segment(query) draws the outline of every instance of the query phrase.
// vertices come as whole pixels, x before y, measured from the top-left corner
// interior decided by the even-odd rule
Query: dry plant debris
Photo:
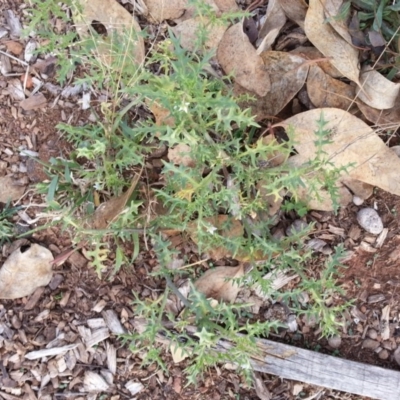
[[[270,136],[260,140],[275,142],[274,128],[280,125],[295,127],[297,155],[288,160],[278,154],[266,162],[271,168],[286,162],[300,166],[316,157],[314,125],[323,112],[332,142],[324,148],[333,166],[349,166],[349,175],[342,175],[337,183],[343,207],[338,217],[329,213],[333,205],[321,186],[322,200],[312,199],[308,204],[315,211],[306,217],[318,226],[307,247],[316,252],[329,251],[331,245],[341,242],[355,251],[345,283],[359,301],[347,319],[342,338],[332,338],[327,344],[327,349],[347,349],[348,354],[374,361],[400,363],[396,294],[400,279],[397,266],[400,231],[395,216],[400,210],[399,200],[387,193],[400,195],[398,172],[400,160],[379,135],[388,125],[394,137],[400,123],[400,86],[398,74],[391,81],[378,70],[384,69],[379,61],[359,67],[360,54],[366,49],[353,44],[355,32],[349,32],[347,21],[334,18],[341,10],[342,1],[318,0],[271,0],[267,3],[229,0],[207,0],[217,18],[226,12],[254,6],[255,41],[251,40],[241,21],[224,26],[212,26],[211,20],[199,18],[186,0],[148,0],[133,2],[104,0],[82,1],[83,14],[73,14],[77,29],[84,40],[95,20],[104,25],[108,36],[137,33],[131,58],[138,64],[145,62],[145,41],[140,34],[144,28],[157,29],[171,23],[173,32],[181,38],[183,48],[194,51],[198,28],[205,25],[210,35],[205,48],[216,51],[214,59],[232,79],[238,94],[248,93],[253,97],[242,106],[250,107],[258,120],[281,121],[269,128]],[[70,268],[61,274],[53,271],[53,255],[61,250],[54,243],[50,250],[33,243],[28,251],[15,250],[0,268],[0,298],[21,300],[0,305],[1,397],[13,399],[22,397],[50,399],[61,385],[67,385],[71,396],[91,399],[102,393],[113,399],[140,395],[161,398],[156,386],[169,386],[178,394],[183,391],[180,375],[169,382],[160,370],[156,372],[158,384],[152,374],[136,376],[125,372],[141,362],[138,358],[131,362],[131,354],[116,342],[114,336],[124,334],[134,327],[129,295],[118,295],[133,283],[121,272],[121,285],[113,282],[99,296],[96,290],[104,284],[92,276],[86,259],[77,252],[70,257]],[[0,202],[17,201],[25,194],[28,181],[44,181],[48,176],[28,166],[27,156],[47,161],[58,153],[52,153],[47,142],[55,139],[46,126],[54,122],[50,112],[56,109],[56,119],[83,125],[91,119],[78,113],[90,108],[90,96],[104,98],[108,93],[89,93],[84,85],[59,86],[52,78],[57,57],[37,58],[33,50],[41,45],[41,38],[22,39],[21,10],[5,10],[0,23],[0,138]],[[221,301],[251,303],[251,310],[260,317],[274,318],[279,310],[287,327],[283,332],[296,340],[296,334],[319,336],[316,322],[303,319],[291,321],[284,306],[273,305],[257,284],[246,292],[236,281],[246,274],[244,263],[231,267],[220,263],[233,256],[238,260],[245,260],[246,255],[233,253],[228,249],[217,245],[206,256],[217,260],[219,266],[208,270],[193,285],[207,297]],[[124,209],[138,182],[136,177],[126,193],[111,198],[98,207],[89,225],[96,229],[105,229]],[[256,374],[254,378],[259,398],[277,399],[300,394],[305,385],[286,386]],[[205,220],[210,236],[216,231],[233,238],[245,235],[243,222],[226,214]],[[168,159],[178,166],[194,168],[190,145],[181,144],[167,149]],[[264,277],[276,290],[284,286],[295,287],[299,277],[289,271],[273,271]],[[276,197],[262,192],[263,181],[258,187],[269,214],[279,222],[281,205],[287,193],[283,191]],[[176,121],[152,98],[147,103],[158,125],[174,127]],[[134,286],[149,302],[154,300],[161,284],[143,275],[151,284],[143,287],[135,275]],[[114,55],[106,38],[99,36],[97,52],[104,64],[110,64]],[[373,230],[356,216],[363,201],[373,215],[375,223]],[[170,350],[174,364],[183,363],[189,354],[171,343]],[[169,310],[178,317],[184,306],[179,297],[168,299]],[[41,216],[20,212],[19,218],[32,227]],[[384,37],[370,34],[371,46],[386,45]],[[187,280],[177,287],[184,298],[188,298],[190,285]],[[188,236],[197,244],[195,219],[187,229]],[[154,266],[154,258],[139,263],[144,271]],[[181,242],[178,246],[183,253],[199,250]],[[139,21],[128,10],[128,3],[141,12]],[[82,273],[82,283],[63,275]],[[85,293],[84,279],[97,283]],[[381,187],[387,194],[372,195],[373,187]],[[303,305],[310,301],[304,293],[299,300]],[[64,23],[54,19],[60,33]],[[274,233],[281,236],[282,226],[276,226]],[[304,177],[304,196],[307,192],[307,177]],[[120,301],[119,315],[109,307],[118,307]],[[53,238],[61,248],[68,247]],[[36,328],[43,325],[44,335]],[[313,46],[301,46],[308,40]],[[155,161],[151,168],[159,168]]]

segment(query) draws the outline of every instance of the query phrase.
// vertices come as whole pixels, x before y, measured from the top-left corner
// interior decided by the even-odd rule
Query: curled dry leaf
[[[234,302],[238,294],[240,287],[235,279],[241,278],[247,271],[244,264],[241,264],[236,267],[229,267],[223,266],[208,270],[196,281],[194,285],[197,290],[205,295],[206,298],[212,298],[219,301],[222,300],[226,302]]]
[[[278,0],[288,19],[289,19],[297,23],[300,27],[304,29],[304,23],[308,7],[307,3],[303,0]]]
[[[307,111],[285,120],[285,125],[294,127],[294,135],[295,147],[298,153],[296,162],[306,162],[315,159],[317,149],[315,145],[317,138],[314,132],[317,131],[317,122],[322,116],[327,123],[323,128],[330,131],[329,137],[330,143],[325,145],[323,149],[334,167],[347,167],[349,173],[345,176],[380,188],[393,194],[400,195],[400,183],[397,172],[400,168],[400,160],[393,151],[389,149],[376,133],[364,122],[346,111],[334,108],[324,108]]]
[[[118,35],[119,39],[124,42],[119,45],[127,51],[131,49],[133,52],[132,56],[135,63],[140,64],[144,61],[145,56],[144,41],[142,36],[140,36],[141,29],[138,23],[130,13],[115,0],[78,0],[82,7],[82,12],[75,11],[74,20],[77,32],[82,39],[88,37],[93,22],[99,22],[104,25],[107,31],[107,37],[110,39],[115,31]],[[105,40],[98,38],[96,44],[101,60],[107,65],[111,65],[113,54],[109,43]],[[131,55],[126,60],[131,60]]]
[[[311,101],[315,107],[319,108],[322,107],[333,107],[348,110],[352,105],[352,101],[355,94],[355,88],[339,80],[335,79],[324,73],[324,72],[320,67],[313,65],[310,69],[307,79],[307,92]]]
[[[260,54],[265,51],[269,50],[286,22],[286,16],[278,0],[270,0],[268,4],[265,20],[260,30],[258,37],[259,36],[257,53]]]
[[[51,252],[46,248],[37,244],[32,244],[30,248],[22,253],[20,249],[13,251],[0,269],[0,299],[15,299],[30,295],[39,287],[48,285],[52,277],[52,266],[53,256]]]
[[[394,83],[390,81],[378,72],[372,69],[368,65],[362,69],[360,81],[364,91],[358,90],[357,94],[360,99],[369,106],[381,110],[389,109],[395,106],[395,102],[400,93],[400,83]]]
[[[205,47],[207,50],[216,49],[222,38],[227,28],[225,26],[217,24],[213,24],[207,20],[205,24],[204,18],[197,17],[193,18],[189,18],[172,28],[175,35],[180,38],[180,43],[183,48],[190,51],[194,51],[196,48],[196,42],[199,36],[198,32],[200,27],[206,25],[208,22],[207,31],[207,39],[205,43]]]
[[[255,93],[260,96],[264,96],[270,91],[270,82],[269,75],[265,68],[262,58],[257,53],[255,49],[250,42],[248,37],[243,31],[243,23],[237,23],[228,29],[225,33],[218,47],[217,54],[217,58],[222,67],[227,74],[233,74],[236,82],[243,87],[248,90]]]
[[[188,0],[143,0],[147,8],[149,16],[152,22],[159,23],[165,20],[173,20],[179,18],[185,11],[188,5]]]
[[[103,229],[107,228],[110,223],[123,211],[125,207],[127,202],[131,196],[136,187],[141,175],[141,171],[139,175],[138,173],[133,179],[129,189],[125,193],[120,196],[111,198],[111,199],[101,204],[96,210],[93,216],[89,222],[89,226],[95,229]]]
[[[305,22],[305,31],[307,36],[311,43],[327,57],[331,57],[331,63],[346,77],[360,86],[359,76],[358,55],[358,51],[335,31],[330,24],[325,22],[324,6],[322,0],[310,0]]]
[[[369,106],[361,101],[357,101],[357,104],[360,110],[365,117],[374,124],[378,126],[389,125],[393,124],[398,126],[400,123],[400,93],[395,101],[395,104],[393,108],[386,110],[380,110]]]
[[[344,18],[337,17],[340,13],[343,2],[343,0],[320,0],[323,5],[324,9],[324,14],[327,21],[340,36],[347,42],[352,46],[352,39],[349,30],[347,26],[347,22]]]

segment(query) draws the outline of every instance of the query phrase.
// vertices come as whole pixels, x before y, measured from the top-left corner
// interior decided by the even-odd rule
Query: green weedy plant
[[[239,281],[244,285],[257,282],[272,299],[284,299],[301,314],[313,315],[321,324],[322,336],[335,334],[340,324],[340,314],[347,305],[327,306],[327,298],[340,294],[340,290],[335,284],[340,248],[319,273],[319,277],[310,278],[303,267],[312,254],[301,247],[301,240],[305,232],[277,241],[271,235],[272,221],[249,218],[265,213],[265,203],[256,189],[256,183],[263,180],[266,192],[279,196],[283,188],[292,193],[292,201],[285,206],[304,214],[304,205],[297,202],[296,194],[304,176],[309,177],[311,195],[317,195],[322,185],[336,199],[335,181],[342,171],[331,167],[323,149],[330,137],[322,114],[318,122],[317,141],[318,153],[316,159],[300,168],[293,168],[285,163],[276,167],[268,167],[267,161],[279,153],[288,158],[293,148],[293,131],[288,130],[288,142],[264,144],[257,136],[257,124],[248,110],[242,110],[227,81],[211,77],[206,71],[213,54],[203,49],[209,23],[227,23],[238,14],[228,15],[219,20],[202,1],[193,2],[205,25],[199,29],[197,51],[187,52],[180,45],[178,38],[169,31],[169,39],[155,43],[143,66],[137,66],[129,52],[117,53],[123,46],[118,41],[130,42],[130,37],[112,37],[110,45],[114,52],[111,65],[105,65],[96,52],[96,32],[83,41],[73,32],[60,36],[48,22],[55,16],[68,23],[65,10],[76,5],[76,1],[68,0],[63,4],[46,1],[33,0],[32,26],[28,29],[49,40],[47,46],[38,50],[42,52],[51,51],[58,57],[61,81],[76,68],[80,68],[80,78],[74,82],[90,87],[92,91],[107,91],[108,96],[94,111],[96,122],[80,127],[60,124],[59,129],[75,148],[68,159],[52,159],[48,167],[49,182],[38,186],[38,191],[46,195],[50,213],[69,231],[76,242],[87,242],[91,247],[88,252],[98,272],[102,272],[107,253],[115,248],[115,270],[132,263],[139,250],[139,235],[145,233],[158,257],[159,267],[155,274],[167,282],[165,292],[156,300],[136,298],[134,305],[135,314],[146,319],[147,325],[141,334],[133,333],[124,337],[135,353],[146,349],[143,365],[154,363],[165,369],[161,355],[162,347],[154,346],[159,335],[190,355],[191,360],[186,371],[189,382],[195,382],[199,373],[223,360],[236,362],[247,377],[251,378],[250,357],[255,350],[255,339],[277,329],[279,324],[272,321],[260,321],[250,313],[248,304],[219,304],[212,308],[207,299],[193,288],[185,302],[186,308],[184,317],[178,319],[166,311],[167,297],[178,292],[173,282],[176,276],[193,277],[195,270],[173,271],[167,268],[173,254],[169,241],[162,233],[164,228],[184,230],[191,224],[192,233],[196,234],[200,253],[218,246],[226,247],[233,255],[246,254],[249,262],[262,259],[246,278]],[[158,142],[173,147],[181,143],[188,146],[193,168],[164,161],[162,171],[163,187],[153,191],[155,197],[169,211],[148,221],[143,201],[135,195],[124,211],[105,230],[95,230],[81,224],[83,219],[93,217],[96,192],[101,190],[118,196],[127,184],[126,176],[134,168],[143,167],[149,154],[158,147]],[[273,268],[295,270],[302,279],[294,292],[275,292],[262,277]],[[243,222],[245,236],[231,238],[209,223],[209,219],[222,213],[230,215]],[[138,112],[155,103],[168,112],[173,124],[157,125],[152,118],[137,117]],[[222,337],[230,342],[233,348],[223,353],[214,351]],[[311,301],[305,310],[298,302],[299,293],[309,292]],[[134,243],[135,252],[128,258],[124,251],[124,242]],[[196,331],[188,329],[194,322]]]
[[[10,220],[11,217],[16,213],[17,209],[15,208],[11,208],[9,203],[8,202],[0,212],[0,246],[1,246],[7,241],[11,240],[16,234],[14,227],[14,225]]]

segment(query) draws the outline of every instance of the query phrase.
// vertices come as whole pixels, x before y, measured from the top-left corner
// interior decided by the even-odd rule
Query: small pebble
[[[377,235],[381,233],[383,229],[383,224],[381,219],[377,212],[372,208],[364,208],[359,211],[357,215],[357,220],[362,228],[368,232],[372,234]]]
[[[359,206],[362,205],[364,202],[365,201],[361,198],[357,196],[353,196],[353,203],[357,206]]]
[[[374,329],[369,329],[367,333],[367,335],[370,339],[375,340],[377,338],[378,334],[376,330]]]
[[[339,336],[334,336],[330,338],[329,337],[328,342],[329,346],[335,349],[339,348],[341,344],[341,337]]]
[[[385,349],[383,349],[383,350],[379,352],[378,357],[383,360],[386,360],[389,356],[389,352]]]
[[[380,345],[379,342],[371,339],[365,339],[362,344],[362,348],[364,348],[374,350]]]

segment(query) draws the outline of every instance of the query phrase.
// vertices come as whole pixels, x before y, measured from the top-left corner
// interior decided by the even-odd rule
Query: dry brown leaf
[[[243,25],[241,21],[229,28],[225,33],[218,47],[217,56],[219,62],[224,70],[226,74],[233,74],[236,82],[243,87],[248,90],[255,93],[260,96],[264,96],[270,91],[270,82],[269,75],[265,68],[263,61],[250,42],[247,35],[243,31]]]
[[[196,48],[196,42],[199,37],[198,32],[200,27],[208,24],[207,31],[207,39],[205,43],[205,48],[208,50],[217,49],[218,46],[227,28],[225,26],[208,23],[204,18],[197,17],[193,18],[187,19],[174,27],[173,26],[172,30],[176,36],[180,38],[180,43],[183,48],[190,51],[194,51]]]
[[[331,57],[331,63],[346,77],[360,86],[359,76],[358,55],[358,50],[356,49],[345,40],[334,30],[330,24],[325,22],[324,7],[321,0],[310,0],[305,22],[305,31],[307,36],[311,43],[327,57]]]
[[[303,65],[306,61],[300,57],[283,52],[271,51],[260,54],[270,75],[271,88],[269,93],[263,97],[253,95],[255,101],[242,102],[241,106],[245,108],[251,107],[253,115],[256,115],[258,120],[277,115],[289,102],[303,86],[308,73],[309,65]],[[239,96],[248,92],[237,85],[235,87],[235,95]]]
[[[325,145],[323,149],[329,157],[329,161],[336,167],[348,167],[348,174],[344,176],[378,187],[393,194],[400,195],[400,183],[397,172],[400,168],[400,160],[392,150],[388,148],[376,133],[364,122],[346,111],[335,108],[323,108],[308,111],[297,115],[286,120],[285,125],[294,127],[294,139],[297,152],[304,162],[314,160],[317,150],[315,144],[317,138],[314,132],[317,131],[317,122],[321,117],[321,112],[327,124],[323,127],[331,132],[329,136],[331,143]],[[349,167],[352,162],[353,166]]]
[[[3,42],[3,44],[5,44],[7,48],[7,50],[15,55],[19,56],[22,52],[23,51],[23,47],[21,44],[21,43],[12,40],[8,40]]]
[[[316,48],[311,46],[300,46],[289,52],[292,54],[294,54],[308,60],[323,59],[324,55]],[[327,60],[321,61],[316,61],[316,65],[320,67],[324,72],[333,78],[340,78],[344,76]]]
[[[379,110],[386,110],[395,106],[395,102],[400,93],[400,83],[394,83],[390,81],[378,72],[367,66],[362,69],[360,81],[364,91],[358,90],[357,94],[360,100],[361,100],[369,106]]]
[[[357,101],[357,105],[365,117],[370,121],[379,127],[379,126],[392,125],[400,125],[400,94],[395,101],[395,106],[388,110],[379,110],[371,107],[367,105],[361,101]]]
[[[331,197],[328,191],[324,188],[324,184],[316,185],[313,181],[313,192],[311,192],[311,186],[309,183],[309,179],[313,179],[311,175],[310,178],[306,177],[302,177],[303,186],[299,186],[296,191],[298,198],[306,203],[309,209],[314,210],[327,211],[331,211],[335,208]],[[336,185],[338,192],[338,202],[340,207],[344,207],[351,203],[353,195],[350,192],[342,183],[338,182]],[[288,164],[292,167],[299,167],[307,161],[300,155],[289,157]],[[314,195],[317,190],[318,196]]]
[[[209,229],[210,235],[216,230],[219,234],[229,238],[233,238],[242,237],[244,233],[243,225],[237,220],[227,215],[216,215],[218,216],[203,219],[210,227]],[[233,256],[232,252],[228,249],[224,247],[220,246],[221,247],[216,247],[207,251],[209,257],[218,260],[227,257],[231,257]],[[197,221],[192,221],[188,226],[187,231],[192,239],[196,244],[198,243],[197,230]]]
[[[307,79],[307,92],[310,99],[314,106],[318,108],[323,107],[334,107],[346,110],[352,106],[352,101],[355,95],[355,88],[339,80],[335,79],[324,73],[324,72],[319,66],[311,66]]]
[[[146,103],[150,110],[153,114],[155,118],[155,122],[157,126],[162,126],[166,125],[172,127],[176,126],[175,125],[175,119],[170,115],[170,111],[161,106],[157,101],[146,101]]]
[[[20,248],[12,252],[1,268],[0,271],[0,299],[15,299],[30,295],[39,287],[48,285],[53,275],[52,268],[53,254],[46,248],[37,244],[32,244],[28,250],[21,252]]]
[[[136,187],[141,175],[141,170],[139,175],[138,173],[133,179],[128,191],[118,197],[114,197],[107,201],[101,204],[96,210],[93,216],[89,222],[89,225],[95,229],[106,229],[111,222],[123,211],[125,207],[127,202],[131,196]]]
[[[300,27],[304,29],[304,23],[308,7],[307,3],[303,0],[279,0],[281,6],[285,13],[287,18],[297,23]]]
[[[195,166],[195,162],[191,156],[190,154],[191,150],[190,146],[189,146],[185,144],[179,144],[172,148],[169,148],[168,153],[168,159],[176,165],[182,165],[186,167],[193,167]]]
[[[117,33],[120,40],[127,40],[120,45],[129,50],[134,43],[134,53],[132,57],[137,64],[141,64],[144,60],[145,56],[144,41],[140,34],[141,30],[140,26],[134,17],[123,7],[115,0],[78,0],[82,8],[82,13],[75,12],[74,19],[77,32],[81,38],[85,38],[89,36],[91,26],[94,21],[99,22],[104,25],[107,30],[107,37],[103,40],[98,39],[96,43],[99,56],[106,65],[111,65],[112,59],[113,58],[109,40],[113,36],[113,32]],[[126,59],[131,61],[131,55]]]
[[[214,0],[214,1],[218,8],[221,12],[228,12],[239,11],[239,8],[235,0]]]
[[[351,36],[347,25],[347,21],[342,18],[336,18],[339,13],[340,15],[340,9],[343,3],[343,0],[320,0],[323,5],[324,9],[324,13],[327,21],[339,35],[351,45],[353,44]]]
[[[346,187],[350,189],[353,194],[364,200],[365,200],[372,196],[374,187],[373,186],[363,182],[347,177],[342,177],[341,181]]]
[[[143,0],[148,10],[149,16],[152,22],[159,23],[165,20],[173,20],[178,18],[183,15],[188,5],[188,0]]]
[[[280,31],[286,22],[286,16],[278,0],[270,0],[268,4],[265,20],[260,30],[257,43],[258,47],[257,52],[259,54],[270,49],[276,38],[279,35]]]
[[[0,202],[5,203],[9,201],[18,200],[24,194],[25,190],[25,186],[21,186],[17,185],[14,184],[14,180],[10,175],[6,175],[8,176],[0,177]]]
[[[238,294],[240,288],[237,282],[232,280],[242,277],[245,273],[245,267],[243,263],[238,266],[236,267],[227,267],[223,266],[208,270],[194,283],[196,290],[204,294],[206,298],[212,298],[219,301],[221,300],[227,302],[234,302]]]
[[[184,360],[192,354],[192,353],[191,349],[189,352],[188,350],[178,346],[174,343],[171,343],[169,350],[170,350],[172,358],[175,364],[177,364]]]
[[[269,115],[275,116],[284,108],[303,86],[308,73],[309,66],[304,64],[305,60],[300,57],[283,52],[269,51],[261,54],[266,70],[270,73],[271,89],[265,99],[264,105]]]

